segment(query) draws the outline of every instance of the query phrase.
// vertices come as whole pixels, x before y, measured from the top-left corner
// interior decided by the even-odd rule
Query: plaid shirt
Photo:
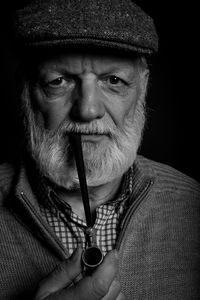
[[[60,199],[51,187],[47,184],[45,179],[41,178],[37,191],[41,213],[43,217],[52,228],[59,239],[70,254],[74,251],[78,244],[81,244],[84,249],[86,246],[86,222],[81,219],[78,215],[74,213],[69,205]],[[96,244],[101,249],[104,254],[111,250],[115,247],[116,241],[119,234],[120,224],[129,206],[127,200],[131,197],[129,197],[132,192],[133,174],[133,167],[131,167],[124,176],[120,195],[116,199],[103,204],[96,209],[96,217],[93,229],[95,233],[95,236],[93,240]]]

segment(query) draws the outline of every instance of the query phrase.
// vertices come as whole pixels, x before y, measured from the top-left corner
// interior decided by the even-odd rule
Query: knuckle
[[[116,297],[120,294],[121,290],[121,285],[119,281],[115,280],[114,280],[111,285],[109,290],[108,295],[112,296],[111,295],[115,298],[112,299],[116,299]]]
[[[115,280],[115,281],[112,287],[113,289],[119,292],[121,291],[121,285],[119,281]]]
[[[93,280],[92,285],[92,291],[95,297],[98,299],[104,296],[108,292],[109,288],[106,282],[103,278],[97,278]]]
[[[124,300],[124,298],[120,298],[122,294],[121,293],[121,286],[120,282],[115,279],[114,279],[111,285],[110,286],[108,293],[102,298],[100,299],[105,300]]]
[[[54,269],[55,270],[51,273],[51,277],[54,281],[55,282],[65,281],[67,283],[73,280],[73,271],[70,267],[68,262],[64,262],[60,264]]]
[[[58,265],[57,266],[54,270],[53,273],[54,277],[55,276],[62,274],[63,274],[70,277],[71,273],[75,273],[73,272],[74,270],[74,266],[71,262],[70,260],[66,260],[64,261]]]
[[[53,276],[55,277],[59,275],[64,273],[64,274],[68,273],[67,271],[67,267],[68,263],[64,262],[64,263],[59,264],[54,270],[52,273]]]
[[[65,272],[66,266],[64,263],[62,263],[58,265],[54,270],[54,274],[56,275],[56,274]]]

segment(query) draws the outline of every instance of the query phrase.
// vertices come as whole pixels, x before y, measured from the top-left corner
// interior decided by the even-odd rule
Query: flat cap
[[[67,47],[74,46],[85,46],[100,47],[119,50],[124,50],[149,55],[158,51],[158,38],[153,19],[148,15],[138,6],[130,0],[39,0],[31,1],[24,7],[16,11],[14,28],[15,34],[15,39],[18,45],[22,47],[42,47],[63,46]]]

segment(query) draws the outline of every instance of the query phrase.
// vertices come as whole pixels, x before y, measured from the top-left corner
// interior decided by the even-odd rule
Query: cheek
[[[130,118],[133,119],[134,117],[135,110],[139,94],[138,91],[133,91],[135,92],[131,93],[126,97],[121,98],[113,99],[112,106],[110,103],[108,110],[109,113],[113,121],[117,127],[123,128],[124,124],[126,118]]]
[[[67,116],[67,111],[65,111],[64,106],[60,105],[54,105],[56,104],[49,106],[45,113],[44,112],[45,123],[45,127],[50,130],[53,130],[57,128],[60,124]]]
[[[32,93],[32,100],[35,112],[37,115],[37,113],[42,114],[43,119],[44,123],[44,127],[47,129],[52,130],[56,129],[64,119],[68,117],[70,108],[70,104],[67,100],[66,102],[66,97],[61,97],[57,98],[52,101],[48,101],[46,96],[45,95],[45,94],[40,91],[37,90]]]

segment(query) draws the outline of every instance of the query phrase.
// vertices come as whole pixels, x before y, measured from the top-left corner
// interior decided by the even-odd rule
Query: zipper
[[[122,240],[124,236],[129,223],[130,223],[130,219],[132,218],[133,213],[135,213],[140,205],[144,199],[149,193],[154,183],[154,179],[149,179],[140,195],[136,198],[134,202],[128,210],[122,223],[120,227],[120,232],[116,245],[116,249],[119,250]],[[132,195],[131,196],[132,198]]]
[[[27,196],[25,195],[23,191],[20,192],[21,197],[24,201],[25,205],[25,207],[27,210],[30,209],[36,220],[37,219],[39,222],[38,226],[39,224],[42,227],[54,244],[56,244],[57,247],[56,247],[58,251],[58,247],[60,251],[59,251],[62,256],[62,258],[66,259],[68,256],[64,249],[62,247],[59,242],[56,238],[52,236],[52,233],[43,221],[43,219],[38,215],[33,207],[28,200]]]
[[[133,213],[135,213],[138,208],[143,200],[149,193],[154,183],[154,179],[149,179],[140,195],[136,198],[134,202],[128,210],[122,223],[120,227],[120,232],[116,245],[116,249],[119,250],[122,241],[131,218],[132,218]],[[54,241],[61,251],[62,255],[62,256],[65,260],[68,256],[64,249],[62,247],[60,243],[54,238],[56,237],[52,237],[52,233],[49,230],[44,223],[42,218],[37,214],[36,214],[35,210],[32,206],[28,200],[27,196],[25,195],[23,191],[21,191],[20,194],[26,205],[31,211],[38,220],[41,226],[52,240]]]

